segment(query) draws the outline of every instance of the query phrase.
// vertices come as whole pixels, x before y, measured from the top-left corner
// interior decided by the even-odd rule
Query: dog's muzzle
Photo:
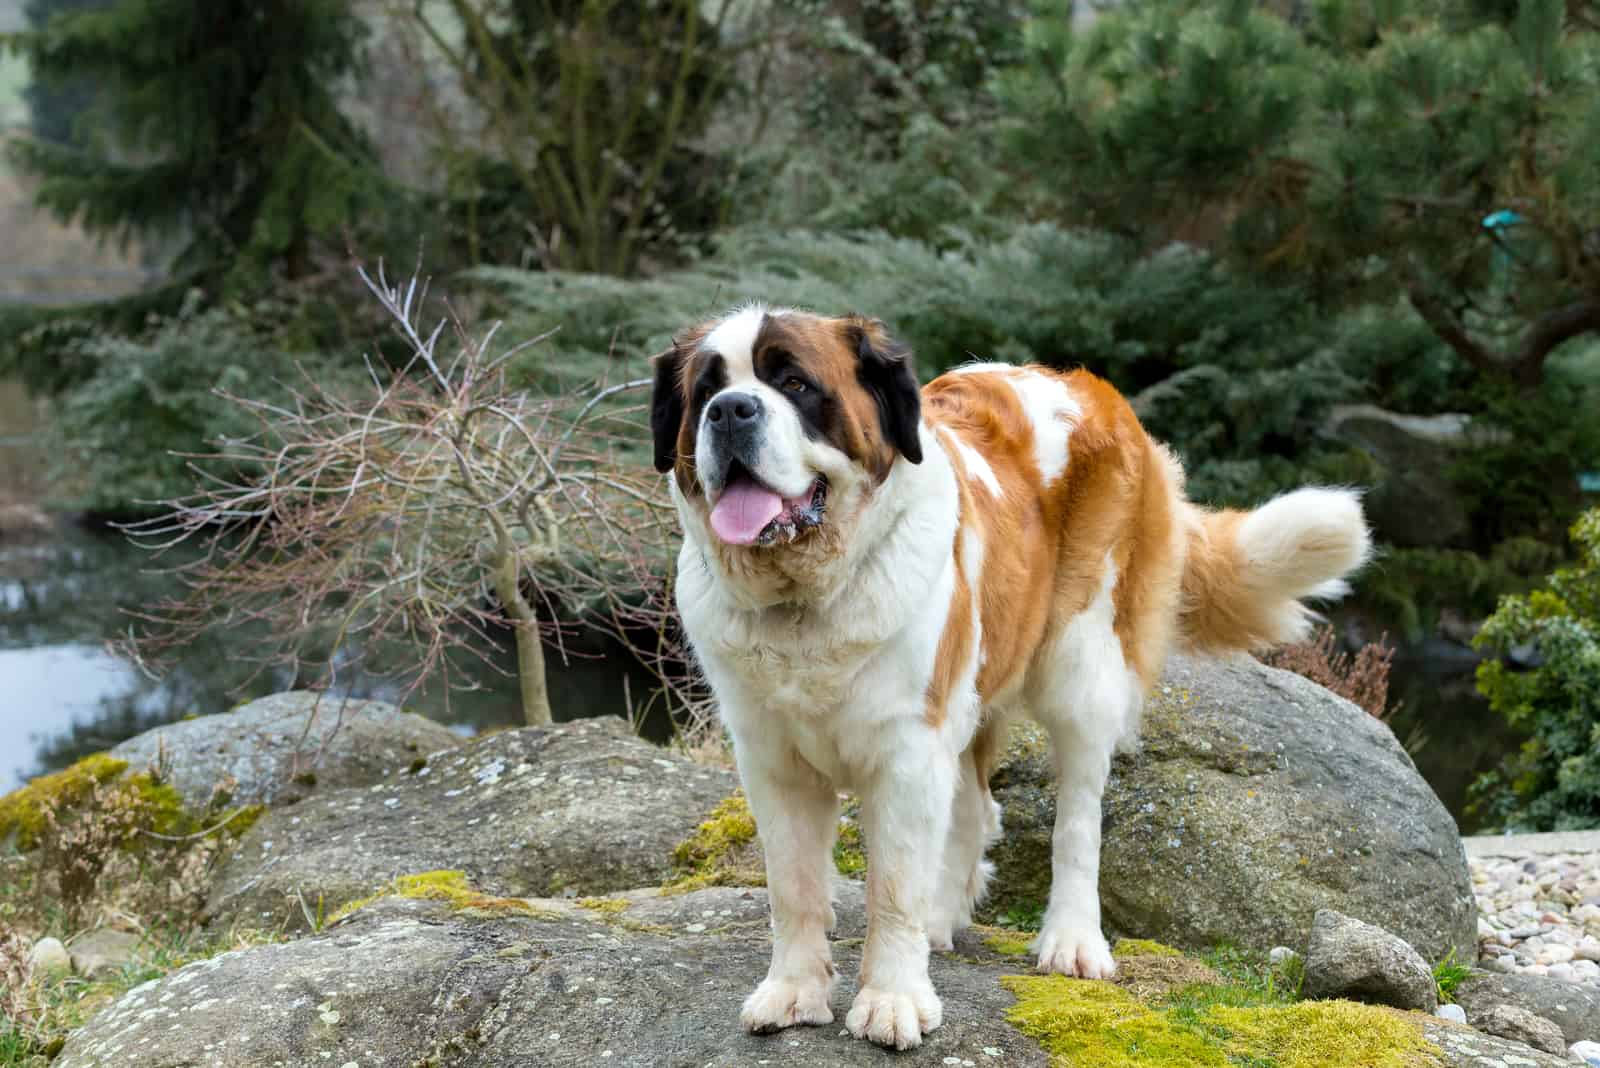
[[[763,441],[766,422],[765,407],[760,397],[749,393],[726,392],[715,398],[708,406],[705,415],[705,432],[710,438],[710,454],[713,461],[713,471],[701,472],[702,480],[711,493],[720,492],[727,483],[730,469],[737,464],[748,470],[755,470]]]

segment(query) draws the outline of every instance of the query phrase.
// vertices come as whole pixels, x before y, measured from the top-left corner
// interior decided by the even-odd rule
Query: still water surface
[[[65,525],[52,534],[23,543],[0,541],[0,794],[36,774],[57,768],[147,729],[191,715],[225,711],[241,701],[316,681],[280,669],[261,671],[249,660],[254,636],[249,631],[214,629],[176,655],[155,678],[106,647],[123,635],[134,620],[127,614],[182,591],[166,560],[157,567],[148,553],[114,533],[99,533]],[[618,649],[595,649],[564,664],[551,652],[549,660],[550,699],[559,719],[621,713],[624,708],[624,678],[636,698],[650,692],[650,679]],[[437,686],[405,696],[404,707],[445,723],[464,734],[522,721],[516,690],[509,674],[516,661],[507,648],[469,676],[478,689],[448,692]],[[404,687],[391,679],[345,669],[336,693],[398,701]]]

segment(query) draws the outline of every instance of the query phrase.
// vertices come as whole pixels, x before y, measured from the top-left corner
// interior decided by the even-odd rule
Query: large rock
[[[443,725],[379,701],[347,700],[302,691],[277,694],[253,701],[226,713],[198,717],[155,728],[115,746],[110,755],[127,761],[134,770],[159,763],[188,806],[204,810],[217,783],[232,781],[230,804],[270,804],[296,798],[312,783],[320,787],[368,786],[428,755],[458,746],[462,739]]]
[[[1521,1009],[1552,1022],[1560,1028],[1568,1044],[1584,1041],[1600,1041],[1600,993],[1589,987],[1543,976],[1500,974],[1475,969],[1456,988],[1453,997],[1467,1012],[1469,1022],[1475,1021],[1502,1005]]]
[[[766,972],[768,957],[765,891],[716,889],[636,902],[621,913],[598,912],[551,900],[528,902],[529,915],[486,916],[435,902],[385,899],[315,937],[224,954],[135,989],[70,1038],[54,1068],[271,1065],[392,1066],[449,1064],[453,1068],[542,1068],[751,1066],[761,1063],[820,1066],[884,1065],[891,1055],[840,1033],[860,959],[859,937],[836,944],[841,979],[832,1000],[836,1021],[832,1026],[795,1028],[774,1036],[748,1036],[738,1027],[739,1004]],[[1003,1020],[1012,999],[997,980],[1016,966],[969,940],[960,956],[936,956],[931,974],[944,1000],[944,1024],[916,1051],[892,1056],[903,1065],[985,1064],[1044,1068],[1046,1055]],[[859,892],[840,901],[841,931],[860,935]]]
[[[598,904],[553,900],[449,902],[384,898],[320,933],[294,942],[239,950],[189,966],[123,995],[68,1039],[53,1068],[314,1065],[365,1068],[448,1065],[452,1068],[647,1068],[740,1068],[767,1063],[804,1068],[898,1065],[1044,1068],[1047,1055],[1005,1021],[1014,1001],[999,980],[1019,966],[969,932],[958,936],[955,952],[933,955],[930,974],[942,998],[944,1023],[916,1050],[893,1055],[847,1036],[841,1022],[854,995],[864,921],[860,886],[840,887],[835,955],[841,978],[831,1000],[835,1023],[755,1037],[742,1033],[737,1022],[740,1002],[765,974],[768,960],[767,896],[763,889],[717,888],[672,897],[645,891]],[[1438,1068],[1558,1068],[1563,1062],[1521,1045],[1418,1014],[1403,1015],[1436,1050]],[[1123,961],[1130,977],[1143,962],[1143,979],[1122,978],[1123,990],[1157,999],[1174,984],[1216,975],[1194,962],[1150,956]],[[1115,1015],[1096,1024],[1077,1014],[1090,998],[1058,1017],[1063,1033],[1090,1027],[1087,1033],[1120,1049],[1128,1039]],[[1056,977],[1045,981],[1070,996],[1106,986]]]
[[[328,916],[343,903],[370,894],[396,876],[439,870],[462,870],[478,886],[494,894],[528,896],[602,893],[660,883],[672,873],[672,851],[738,785],[732,772],[698,765],[638,739],[619,718],[607,717],[554,726],[500,732],[462,747],[416,771],[404,769],[368,788],[325,791],[297,805],[269,811],[224,860],[205,910],[212,919],[267,928],[307,926],[307,914]]]
[[[1474,428],[1469,417],[1455,412],[1423,417],[1392,412],[1370,404],[1334,406],[1324,429],[1330,435],[1370,454],[1382,470],[1378,481],[1362,501],[1367,514],[1385,540],[1403,546],[1442,546],[1458,543],[1471,533],[1470,515],[1448,472],[1473,442],[1487,439],[1492,432]]]
[[[1345,998],[1432,1013],[1438,1004],[1437,986],[1428,963],[1409,945],[1388,932],[1329,909],[1319,909],[1315,915],[1305,954],[1302,995],[1311,998]]]
[[[88,977],[104,971],[117,971],[132,961],[142,941],[138,935],[109,928],[100,928],[74,940],[70,948],[70,957],[72,968],[78,975]]]
[[[1565,1054],[1568,1045],[1560,1027],[1551,1021],[1520,1008],[1507,1004],[1495,1004],[1486,1012],[1472,1019],[1472,1024],[1483,1032],[1516,1041],[1556,1055]]]
[[[1461,960],[1475,957],[1475,913],[1466,859],[1452,819],[1384,723],[1301,677],[1245,658],[1222,660],[1175,656],[1147,704],[1141,749],[1116,759],[1104,806],[1101,899],[1106,925],[1114,931],[1194,948],[1231,941],[1262,950],[1300,942],[1318,908],[1331,908],[1392,931],[1433,961],[1455,949]],[[1004,809],[1004,839],[990,852],[998,867],[993,908],[1035,906],[1047,899],[1055,793],[1048,742],[1015,741],[993,782]]]
[[[1437,1048],[1444,1068],[1556,1068],[1572,1068],[1572,1062],[1565,1057],[1548,1054],[1522,1043],[1483,1033],[1469,1027],[1435,1019],[1424,1023],[1422,1028],[1424,1037]]]

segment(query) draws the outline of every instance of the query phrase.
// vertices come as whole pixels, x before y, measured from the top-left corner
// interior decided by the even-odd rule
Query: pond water
[[[249,631],[214,629],[180,651],[153,677],[107,647],[135,622],[128,613],[178,593],[180,589],[167,561],[157,566],[148,553],[113,532],[94,532],[65,524],[49,535],[18,544],[0,541],[0,794],[36,774],[58,768],[156,725],[195,715],[224,711],[243,700],[318,681],[313,677],[296,678],[283,669],[258,670],[249,658],[254,637]],[[509,673],[516,663],[506,640],[504,650],[468,676],[477,689],[447,691],[437,685],[405,695],[403,686],[389,677],[346,669],[332,692],[394,701],[467,734],[523,721],[516,688]],[[552,705],[560,719],[620,713],[626,708],[624,679],[633,697],[643,697],[653,687],[650,677],[621,650],[591,642],[565,663],[550,650],[548,677]]]

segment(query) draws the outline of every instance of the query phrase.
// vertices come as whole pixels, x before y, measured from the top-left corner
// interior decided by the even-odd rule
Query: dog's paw
[[[948,952],[953,950],[953,929],[948,927],[931,926],[928,931],[928,940],[930,950],[938,952]]]
[[[1054,973],[1086,979],[1109,979],[1115,974],[1116,966],[1106,941],[1098,929],[1071,926],[1053,927],[1047,923],[1037,942],[1039,972]]]
[[[831,1023],[834,1017],[829,1005],[829,984],[825,981],[794,981],[767,978],[745,1000],[741,1013],[741,1023],[746,1030],[759,1034],[770,1033],[801,1024],[816,1025]]]
[[[942,1022],[942,1005],[931,985],[924,983],[907,990],[893,990],[865,987],[857,995],[846,1019],[846,1027],[855,1037],[869,1040],[875,1044],[900,1050],[915,1048],[921,1044],[923,1034],[937,1029]]]

